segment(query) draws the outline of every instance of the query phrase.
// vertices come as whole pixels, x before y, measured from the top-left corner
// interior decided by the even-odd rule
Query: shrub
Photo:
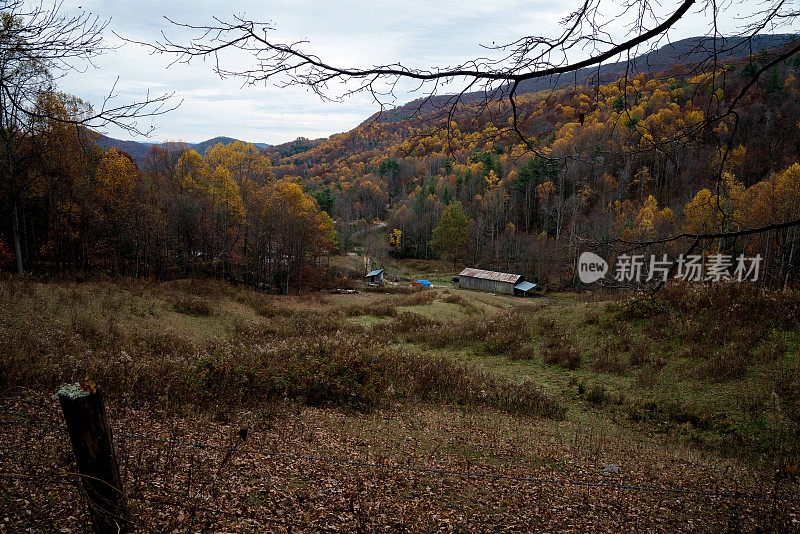
[[[384,286],[367,286],[363,288],[363,292],[386,294],[408,295],[419,290],[415,287],[409,286],[395,286],[388,285]]]
[[[698,369],[700,376],[716,382],[721,382],[742,376],[746,373],[751,358],[751,354],[747,343],[737,342],[731,346],[715,351],[709,359],[702,365]]]
[[[385,300],[378,301],[365,304],[350,304],[345,310],[345,315],[350,316],[355,316],[370,315],[380,317],[393,317],[397,315],[396,307],[393,302]]]
[[[571,347],[556,347],[554,348],[545,348],[543,354],[543,358],[546,363],[557,365],[572,370],[574,370],[579,368],[582,362],[580,354],[578,351]]]
[[[633,367],[638,367],[650,361],[652,343],[650,339],[644,338],[640,338],[633,346],[629,354],[628,363]]]
[[[542,332],[546,334],[557,330],[557,326],[555,321],[548,317],[539,317],[536,321],[536,329],[538,332]]]
[[[285,387],[284,392],[288,397],[300,400],[306,404],[314,406],[327,406],[342,407],[359,411],[370,411],[382,402],[387,385],[384,373],[380,369],[381,362],[365,353],[353,353],[346,355],[337,350],[323,355],[317,355],[312,359],[301,357],[295,359],[287,369],[285,375],[280,377],[280,381]]]
[[[776,362],[781,360],[786,354],[788,350],[788,346],[786,339],[783,335],[776,334],[771,336],[767,339],[765,339],[754,353],[761,361],[768,362]]]
[[[180,313],[193,316],[211,316],[213,313],[213,305],[208,301],[202,298],[188,296],[184,296],[175,300],[173,304],[173,308]]]
[[[618,374],[625,374],[627,368],[621,357],[617,354],[608,350],[602,350],[595,358],[592,364],[592,367],[595,371]]]
[[[418,289],[413,292],[403,297],[398,300],[398,306],[413,306],[426,305],[432,303],[436,297],[436,292],[429,289]]]
[[[479,346],[485,353],[493,355],[509,354],[522,346],[530,337],[529,325],[531,309],[525,308],[513,309],[491,317],[469,318],[461,321],[439,324],[437,328],[419,328],[412,331],[403,330],[410,333],[409,339],[416,341],[420,341],[434,347],[450,346],[454,347]]]
[[[598,405],[602,405],[606,400],[606,391],[604,387],[600,385],[594,385],[586,394],[586,400],[593,404]]]
[[[543,351],[543,358],[546,363],[557,365],[572,370],[579,368],[581,364],[581,355],[573,346],[571,342],[564,333],[560,333],[553,325],[553,329],[549,330]]]
[[[522,342],[519,336],[513,336],[509,337],[505,332],[501,332],[491,331],[485,336],[482,346],[484,353],[488,355],[497,355],[510,354],[520,349]]]
[[[647,389],[652,388],[655,384],[661,369],[661,367],[655,364],[651,364],[643,367],[637,372],[636,376],[637,384],[641,387]]]
[[[619,354],[627,352],[631,349],[632,341],[629,326],[624,323],[620,323],[610,330],[604,343],[603,350],[610,353]]]
[[[406,333],[410,333],[412,339],[427,339],[434,339],[433,332],[448,332],[448,328],[432,328],[440,323],[424,315],[411,311],[407,312],[402,312],[397,314],[397,319],[393,321],[389,329],[393,335]]]
[[[479,307],[469,300],[460,295],[456,294],[452,294],[448,293],[442,300],[445,302],[459,305],[465,308],[466,313],[469,314],[475,313],[479,311]]]
[[[154,333],[144,333],[142,337],[138,339],[137,347],[135,353],[155,356],[161,358],[173,355],[187,355],[195,352],[194,346],[184,339],[176,335],[164,332],[156,332]]]
[[[584,317],[583,322],[583,326],[592,326],[600,324],[600,315],[598,311],[594,309],[588,311]]]
[[[644,319],[664,315],[667,311],[652,298],[647,296],[636,296],[615,305],[612,309],[616,309],[616,315],[619,319],[628,320]]]
[[[482,370],[475,369],[465,364],[442,358],[435,358],[404,353],[395,353],[391,355],[384,353],[380,359],[387,364],[386,372],[396,380],[395,387],[407,395],[428,401],[450,403],[469,406],[486,406],[521,415],[535,415],[558,419],[564,418],[565,408],[553,397],[544,392],[531,382],[518,384]]]
[[[533,347],[526,345],[520,345],[507,352],[508,357],[512,360],[523,360],[527,361],[535,359],[537,355],[537,351]]]
[[[466,305],[467,300],[461,295],[455,294],[449,292],[445,292],[445,296],[441,299],[445,302],[462,305]]]
[[[270,318],[282,315],[287,315],[286,311],[281,309],[271,302],[265,303],[259,303],[252,306],[257,314],[260,316]]]

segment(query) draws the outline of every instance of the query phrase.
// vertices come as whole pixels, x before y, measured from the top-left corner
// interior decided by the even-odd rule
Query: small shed
[[[513,295],[515,294],[515,286],[524,280],[524,275],[497,272],[471,268],[466,268],[458,275],[458,283],[460,287]]]
[[[523,281],[518,283],[514,287],[514,293],[516,296],[525,297],[529,296],[529,294],[537,288],[537,284],[532,283],[527,281]]]
[[[365,278],[368,283],[374,283],[379,284],[383,283],[384,274],[385,270],[383,269],[378,269],[370,272],[366,274]]]

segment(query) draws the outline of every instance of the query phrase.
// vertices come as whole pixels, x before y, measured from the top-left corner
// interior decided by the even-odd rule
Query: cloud
[[[400,61],[415,68],[457,64],[471,58],[485,56],[490,53],[480,45],[505,44],[520,37],[536,33],[554,35],[561,31],[558,21],[578,6],[543,0],[524,2],[511,0],[477,1],[443,0],[435,3],[427,1],[352,0],[348,1],[290,0],[169,1],[65,0],[63,9],[89,11],[112,20],[109,29],[127,38],[148,42],[157,41],[163,32],[181,42],[189,35],[164,18],[191,24],[211,23],[214,16],[229,20],[235,15],[274,24],[273,38],[287,42],[309,39],[308,48],[330,63],[347,66],[384,64]],[[340,105],[321,101],[315,94],[299,87],[279,88],[272,85],[243,87],[240,80],[218,78],[208,62],[169,65],[174,58],[150,54],[146,48],[128,43],[98,59],[96,69],[67,75],[60,83],[61,88],[99,107],[115,83],[118,103],[141,100],[148,90],[152,93],[174,92],[176,101],[183,101],[178,110],[153,119],[155,140],[176,139],[198,141],[221,135],[259,142],[280,143],[301,136],[319,137],[350,129],[379,109],[368,95],[357,96]],[[705,33],[709,27],[701,15],[681,23],[675,39]],[[250,65],[251,57],[225,58],[238,66]],[[401,91],[398,105],[417,96]],[[128,138],[127,133],[109,127],[108,134]],[[112,33],[108,34],[109,42],[118,42]],[[617,30],[624,31],[620,21],[616,22]]]

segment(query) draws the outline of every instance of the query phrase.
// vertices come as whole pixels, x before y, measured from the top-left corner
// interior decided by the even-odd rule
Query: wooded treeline
[[[42,93],[40,103],[48,108],[48,118],[18,137],[12,156],[5,150],[5,161],[13,159],[13,175],[4,171],[2,205],[2,262],[10,268],[15,241],[19,241],[23,269],[53,272],[104,272],[108,274],[161,279],[200,273],[219,275],[256,286],[284,291],[319,282],[320,265],[335,246],[332,220],[291,176],[275,179],[269,159],[253,146],[240,142],[212,147],[203,157],[180,143],[154,145],[141,169],[124,151],[100,148],[90,131],[57,119],[82,113],[87,105],[72,96],[56,93]]]

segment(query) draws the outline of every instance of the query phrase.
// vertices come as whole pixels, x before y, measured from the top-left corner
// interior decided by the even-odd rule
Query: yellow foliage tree
[[[490,170],[487,176],[485,177],[486,187],[489,191],[495,188],[500,184],[500,179],[494,171],[495,170]]]
[[[136,177],[136,168],[131,159],[115,148],[111,148],[106,153],[98,166],[96,173],[96,177],[98,181],[99,189],[106,202],[114,204],[123,202],[133,193]]]
[[[657,201],[655,197],[650,194],[638,213],[634,222],[634,231],[637,237],[644,239],[656,237],[659,233],[674,221],[674,215],[671,209],[667,208],[659,210]]]

